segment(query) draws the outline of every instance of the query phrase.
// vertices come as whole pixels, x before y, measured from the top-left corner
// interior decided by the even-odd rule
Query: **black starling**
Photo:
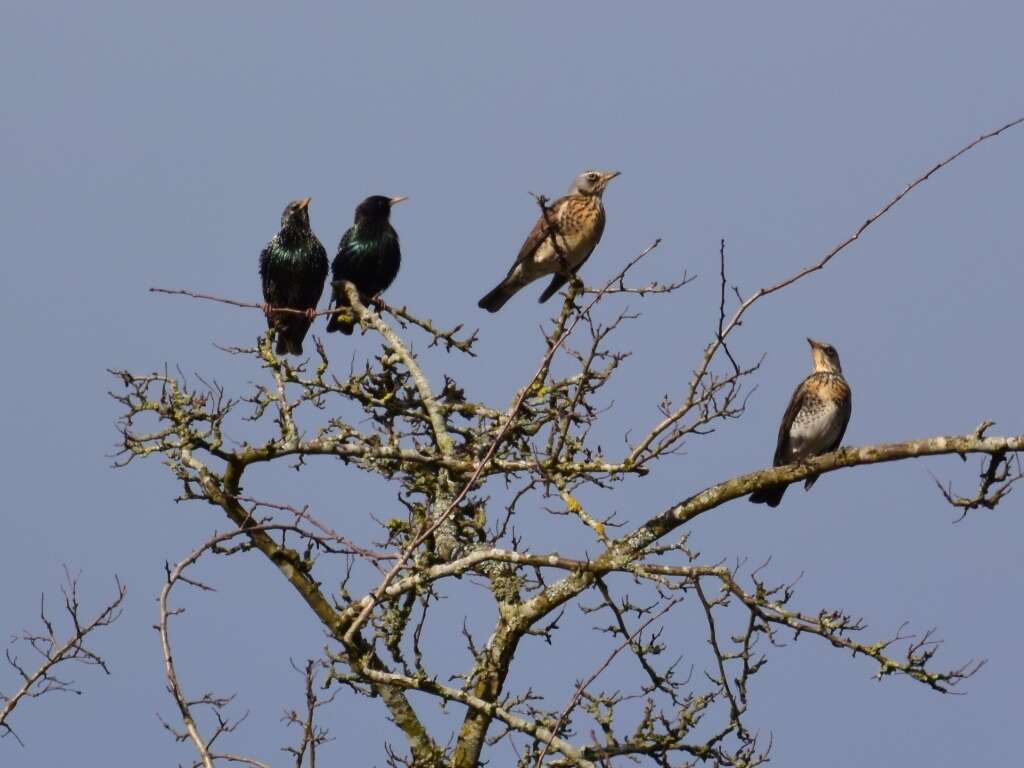
[[[852,392],[842,373],[839,357],[834,346],[807,338],[811,346],[814,370],[795,390],[781,423],[773,465],[782,466],[833,451],[839,447],[850,419],[852,407]],[[779,505],[788,484],[780,484],[755,492],[749,498],[752,503],[765,503],[772,508]],[[805,490],[809,489],[817,479],[817,474],[805,479]]]
[[[363,297],[374,297],[388,288],[397,276],[401,261],[399,237],[389,220],[391,207],[407,199],[406,197],[390,197],[375,195],[367,198],[355,209],[354,224],[343,234],[332,267],[332,306],[343,309],[350,305],[339,281],[350,281]],[[327,328],[329,332],[339,331],[346,335],[352,335],[355,322],[348,312],[329,315]]]
[[[288,203],[282,215],[280,230],[261,252],[259,263],[263,294],[266,304],[268,326],[277,329],[276,354],[302,355],[302,342],[311,325],[316,306],[322,293],[328,270],[327,252],[311,230],[308,213],[310,197]],[[272,312],[272,308],[288,308],[307,311],[305,315]]]
[[[519,290],[535,280],[549,274],[555,275],[538,300],[544,303],[566,283],[570,274],[575,274],[589,257],[601,238],[605,223],[605,214],[602,199],[606,184],[620,173],[590,170],[579,174],[575,179],[567,195],[557,200],[541,215],[521,248],[515,262],[503,281],[478,302],[478,306],[492,313],[496,312]]]

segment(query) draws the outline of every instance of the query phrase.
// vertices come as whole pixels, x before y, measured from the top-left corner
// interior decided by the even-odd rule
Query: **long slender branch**
[[[389,313],[398,318],[401,323],[409,323],[422,329],[433,337],[430,346],[442,345],[449,350],[454,348],[471,356],[477,356],[472,347],[477,339],[477,330],[464,339],[459,339],[455,336],[464,326],[459,324],[449,330],[440,330],[428,321],[414,316],[404,307],[394,307],[387,304],[378,297],[371,302],[381,310]],[[183,289],[171,289],[159,287],[151,287],[148,292],[169,295],[184,296],[196,299],[211,301],[241,308],[272,312],[278,314],[290,314],[306,316],[310,314],[307,310],[285,307],[272,307],[252,302],[247,302],[200,292]],[[333,307],[312,312],[314,317],[331,315],[337,312]]]
[[[977,433],[958,436],[941,436],[903,442],[841,449],[800,463],[760,470],[735,477],[709,487],[676,504],[615,541],[594,562],[602,567],[606,563],[623,566],[640,557],[649,545],[704,513],[758,490],[782,483],[788,483],[850,467],[939,455],[1024,453],[1024,435],[1007,437],[985,437]],[[590,586],[596,577],[596,569],[577,571],[550,585],[522,606],[523,616],[531,621],[536,621]]]
[[[870,216],[850,235],[836,245],[818,261],[769,286],[761,288],[741,302],[725,326],[719,321],[716,336],[705,350],[690,383],[687,397],[681,406],[653,427],[632,450],[624,463],[631,464],[637,462],[656,438],[686,415],[693,406],[698,384],[702,381],[719,350],[725,345],[727,337],[738,327],[747,311],[761,299],[779,291],[822,269],[836,256],[857,240],[869,227],[886,214],[906,196],[936,173],[981,143],[996,136],[1024,122],[1024,117],[1020,117],[976,138],[945,159],[937,163],[913,181]]]
[[[700,576],[717,576],[724,572],[723,567],[698,565],[675,566],[641,562],[619,565],[614,563],[569,558],[554,554],[538,555],[497,548],[488,548],[475,551],[459,559],[422,569],[413,575],[398,580],[389,585],[385,593],[386,597],[393,598],[443,578],[458,576],[489,562],[498,562],[535,567],[584,572],[602,575],[614,572],[629,573],[640,577],[655,576],[668,576],[684,578],[694,578]],[[368,596],[350,606],[346,611],[353,611],[366,605],[370,598]]]

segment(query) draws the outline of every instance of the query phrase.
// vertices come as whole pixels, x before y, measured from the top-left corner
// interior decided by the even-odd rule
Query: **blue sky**
[[[642,270],[643,279],[668,279],[687,269],[700,279],[672,299],[651,299],[621,341],[635,353],[618,382],[608,435],[654,421],[660,395],[680,391],[712,328],[719,238],[727,238],[731,279],[747,294],[817,259],[913,178],[978,134],[1022,114],[1019,3],[866,3],[696,4],[364,4],[179,3],[168,9],[132,3],[22,4],[7,8],[0,36],[0,218],[7,243],[0,264],[0,316],[5,332],[1,465],[7,491],[0,548],[0,633],[15,633],[35,617],[39,592],[59,586],[62,562],[82,572],[85,594],[98,603],[118,573],[131,592],[125,618],[96,642],[112,665],[113,676],[77,675],[86,695],[33,701],[14,720],[28,747],[0,740],[3,765],[50,766],[97,754],[110,766],[191,760],[161,729],[155,713],[170,714],[153,623],[165,559],[176,560],[226,522],[207,507],[174,505],[175,481],[156,460],[114,472],[109,456],[117,439],[108,366],[145,371],[176,363],[240,389],[255,376],[211,344],[249,344],[262,327],[258,313],[146,293],[149,286],[184,287],[258,301],[257,257],[288,200],[311,194],[313,226],[332,253],[358,202],[368,194],[410,195],[395,215],[406,261],[387,298],[446,324],[481,327],[480,358],[469,365],[432,352],[423,358],[431,377],[454,371],[473,394],[502,407],[536,363],[543,310],[525,295],[494,317],[477,310],[476,301],[506,270],[537,213],[528,191],[557,195],[587,166],[622,170],[606,195],[609,225],[584,277],[599,283],[658,236],[664,241]],[[940,627],[949,664],[981,656],[989,663],[959,697],[936,695],[905,680],[871,681],[869,666],[805,640],[777,651],[755,687],[754,724],[773,738],[778,765],[975,764],[1006,763],[1018,748],[1023,521],[1018,497],[955,525],[928,472],[971,489],[977,462],[947,458],[846,471],[822,479],[810,494],[792,490],[774,513],[737,501],[698,522],[692,536],[706,558],[767,559],[779,580],[803,575],[798,599],[804,608],[845,607],[883,636],[909,618],[915,628]],[[1024,370],[1019,348],[1024,128],[984,144],[913,193],[827,269],[757,308],[733,347],[749,361],[766,354],[746,416],[600,503],[634,525],[709,483],[768,464],[785,399],[809,368],[806,335],[836,345],[855,395],[849,445],[966,432],[988,417],[1004,435],[1024,432],[1019,386]],[[235,692],[251,713],[235,746],[275,764],[283,762],[281,709],[299,704],[300,682],[287,663],[319,652],[323,635],[274,572],[254,557],[202,566],[220,591],[194,599],[177,635],[186,686]],[[306,477],[270,470],[253,482],[277,499],[310,504],[341,531],[368,542],[376,533],[368,514],[398,515],[393,488],[332,465]],[[382,740],[395,739],[377,702],[342,698],[325,716],[338,739],[331,754],[382,766]],[[599,662],[573,650],[590,636],[581,620],[559,646],[528,649],[529,669],[550,670],[565,692]],[[330,339],[339,361],[376,352],[376,341]],[[563,522],[538,513],[532,535],[564,542]],[[442,665],[464,663],[441,626],[434,641]],[[680,618],[672,628],[683,650],[703,643]],[[628,662],[609,670],[610,684],[636,674]],[[451,637],[462,623],[452,607]]]

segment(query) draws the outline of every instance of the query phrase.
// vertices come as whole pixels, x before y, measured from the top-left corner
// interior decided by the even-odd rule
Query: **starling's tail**
[[[819,475],[813,475],[806,478],[804,483],[804,487],[805,491],[810,489],[814,484],[817,479],[818,479]]]
[[[780,484],[757,491],[751,494],[749,498],[750,502],[755,503],[764,503],[773,508],[778,506],[782,499],[788,484]]]
[[[298,355],[302,355],[303,350],[301,341],[296,341],[290,338],[283,333],[279,333],[276,343],[275,350],[275,355],[285,355],[289,354]]]
[[[310,322],[304,318],[293,316],[278,321],[275,354],[280,355],[290,354],[298,356],[303,355],[303,340],[310,326]]]
[[[515,283],[511,282],[507,278],[477,302],[479,307],[493,313],[499,311],[504,305],[522,286]]]

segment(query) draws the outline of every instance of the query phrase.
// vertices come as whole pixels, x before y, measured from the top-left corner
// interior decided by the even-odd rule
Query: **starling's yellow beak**
[[[300,210],[307,209],[311,201],[311,197],[307,196],[299,201],[297,208]]]
[[[408,199],[408,196],[398,196],[389,198],[390,205],[393,206],[398,204]]]

